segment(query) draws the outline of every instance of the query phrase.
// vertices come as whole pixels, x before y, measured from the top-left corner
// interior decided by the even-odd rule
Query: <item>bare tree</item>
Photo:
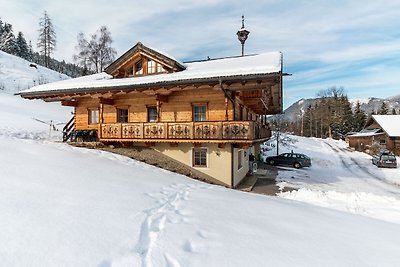
[[[51,55],[54,51],[56,46],[56,35],[52,21],[48,15],[46,10],[45,12],[44,10],[44,14],[42,18],[40,18],[39,23],[39,36],[38,40],[37,45],[41,54],[44,55],[44,65],[49,68],[50,59]]]
[[[81,31],[78,35],[77,39],[79,44],[75,47],[78,52],[74,57],[75,62],[79,65],[85,69],[86,68],[94,72],[98,73],[103,71],[105,67],[109,64],[115,59],[116,53],[115,49],[111,47],[112,41],[111,34],[106,26],[101,26],[101,28],[91,35],[89,42]]]

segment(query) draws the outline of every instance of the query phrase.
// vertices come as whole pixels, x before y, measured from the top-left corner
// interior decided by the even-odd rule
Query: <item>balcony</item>
[[[250,142],[256,140],[265,139],[271,136],[270,130],[266,127],[257,122],[251,121],[225,121],[213,122],[208,121],[204,122],[176,122],[154,123],[144,123],[140,122],[134,123],[124,123],[100,124],[100,135],[99,137],[101,141],[134,141],[132,142],[149,141],[181,142],[186,141],[202,141],[211,140],[227,142]]]

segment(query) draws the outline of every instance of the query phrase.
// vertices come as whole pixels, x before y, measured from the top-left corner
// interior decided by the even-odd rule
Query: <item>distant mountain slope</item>
[[[9,54],[2,51],[0,51],[0,92],[13,93],[26,89],[36,85],[41,84],[62,80],[69,79],[68,76],[46,68],[42,66],[35,64],[23,59]]]
[[[393,108],[395,109],[398,114],[400,107],[400,95],[397,96],[395,96],[384,99],[380,98],[376,98],[372,97],[367,100],[369,101],[364,102],[360,101],[361,105],[361,109],[368,113],[368,114],[373,112],[374,111],[378,111],[381,107],[383,102],[385,102],[387,106],[390,113],[391,113]],[[358,99],[351,99],[350,101],[352,102],[353,106],[354,108]]]
[[[367,99],[350,99],[353,109],[355,108],[357,101],[359,101],[361,105],[361,109],[368,114],[372,113],[374,111],[378,111],[382,105],[383,102],[385,102],[387,106],[390,113],[391,113],[393,108],[395,109],[398,114],[400,107],[400,95],[384,99],[380,98],[376,98],[372,97]],[[289,107],[281,114],[273,116],[272,118],[278,118],[284,121],[295,121],[301,117],[302,111],[306,110],[309,105],[314,106],[317,101],[318,103],[318,98],[312,98],[308,99],[301,99],[293,104]]]

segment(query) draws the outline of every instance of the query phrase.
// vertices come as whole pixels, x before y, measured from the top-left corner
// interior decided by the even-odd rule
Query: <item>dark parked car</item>
[[[269,157],[266,158],[266,163],[270,164],[271,165],[285,165],[292,166],[295,168],[310,167],[311,165],[311,159],[307,156],[303,154],[297,153],[284,153],[277,156],[273,156]]]
[[[397,168],[397,164],[396,157],[393,153],[387,150],[384,150],[379,153],[375,155],[372,156],[372,163],[378,167],[384,167]]]

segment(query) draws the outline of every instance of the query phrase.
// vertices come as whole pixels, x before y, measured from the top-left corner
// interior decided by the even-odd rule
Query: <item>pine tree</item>
[[[34,55],[32,43],[33,42],[29,41],[28,49],[28,53],[29,57],[28,59],[29,61],[33,61],[33,55]]]
[[[5,23],[3,29],[2,38],[1,36],[0,50],[10,54],[16,55],[18,51],[18,47],[16,43],[16,39],[13,32],[12,25],[7,23]]]
[[[340,106],[340,120],[341,124],[337,132],[339,136],[338,137],[342,138],[349,132],[353,131],[355,122],[354,123],[354,118],[352,110],[351,105],[346,95],[342,95],[339,100]]]
[[[0,43],[1,41],[1,37],[3,33],[4,29],[3,28],[3,23],[0,17]]]
[[[363,129],[366,122],[367,116],[363,110],[361,109],[361,105],[359,101],[357,101],[356,106],[354,112],[354,131],[356,131],[357,132],[362,130]]]
[[[382,102],[382,104],[379,110],[378,111],[378,115],[387,115],[389,112],[388,108],[385,102]]]
[[[54,51],[56,46],[56,35],[52,21],[48,15],[46,10],[45,12],[44,10],[44,14],[42,18],[40,18],[39,23],[39,37],[38,39],[37,46],[40,51],[40,52],[44,57],[44,65],[47,67],[51,66],[50,65],[50,61],[51,55]]]
[[[16,42],[18,49],[17,56],[18,56],[27,60],[29,60],[30,56],[29,53],[29,49],[26,41],[24,37],[22,32],[19,32],[17,37]]]

